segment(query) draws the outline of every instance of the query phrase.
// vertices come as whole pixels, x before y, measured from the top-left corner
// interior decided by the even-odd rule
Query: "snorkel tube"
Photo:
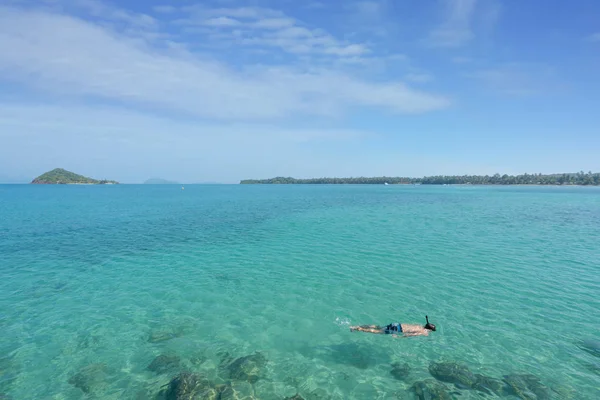
[[[429,323],[428,317],[426,314],[426,324],[424,328],[432,331],[436,331],[436,329],[435,325]]]

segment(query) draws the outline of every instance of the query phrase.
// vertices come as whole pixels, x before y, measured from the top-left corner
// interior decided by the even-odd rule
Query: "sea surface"
[[[448,362],[462,377],[478,374],[501,380],[533,382],[537,388],[503,393],[504,398],[600,399],[600,188],[583,187],[479,187],[471,186],[263,185],[160,185],[70,186],[0,185],[0,399],[152,399],[180,370],[201,373],[215,384],[227,384],[260,399],[281,399],[298,394],[305,399],[413,399],[420,381],[433,382],[430,369]],[[402,338],[349,331],[352,324],[425,323],[425,314],[439,328],[426,337]],[[468,399],[500,398],[494,393],[438,380],[451,398]],[[169,356],[167,364],[149,367],[160,354]],[[393,365],[400,366],[401,376],[392,375]]]

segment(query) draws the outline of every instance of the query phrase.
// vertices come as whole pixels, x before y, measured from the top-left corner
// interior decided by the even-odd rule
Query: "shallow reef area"
[[[208,369],[197,368],[206,360],[201,357],[188,358],[171,352],[156,356],[145,368],[149,375],[162,378],[164,384],[157,388],[155,380],[149,380],[148,390],[140,391],[135,400],[254,400],[261,399],[304,400],[339,399],[340,393],[331,393],[322,388],[308,388],[299,384],[291,376],[284,391],[270,377],[269,361],[264,352],[256,351],[250,354],[235,356],[227,352],[219,353],[219,363]],[[416,399],[420,400],[474,398],[500,398],[530,400],[545,400],[565,398],[562,394],[543,384],[539,378],[531,374],[510,373],[501,377],[494,377],[472,372],[466,364],[453,361],[430,362],[427,371],[416,371],[407,362],[393,362],[388,364],[390,377],[399,384],[397,392],[387,394],[382,398]],[[94,363],[80,369],[68,379],[68,383],[80,390],[82,395],[101,397],[114,372],[104,363]],[[0,395],[0,399],[9,399],[4,395]],[[429,377],[423,378],[424,373],[428,373]]]

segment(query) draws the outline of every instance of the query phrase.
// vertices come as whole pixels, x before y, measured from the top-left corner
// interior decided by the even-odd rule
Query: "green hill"
[[[30,183],[35,184],[119,184],[115,181],[103,180],[98,180],[90,178],[67,171],[61,168],[56,168],[37,177]]]

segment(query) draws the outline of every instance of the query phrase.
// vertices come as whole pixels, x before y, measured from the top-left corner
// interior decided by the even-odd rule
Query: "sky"
[[[600,2],[593,0],[564,1],[560,0],[370,0],[366,1],[218,0],[198,1],[134,0],[0,0],[0,182],[28,182],[44,172],[59,167],[91,177],[135,184],[154,177],[187,183],[206,182],[236,183],[245,178],[295,177],[406,176],[482,174],[555,173],[600,170]]]

